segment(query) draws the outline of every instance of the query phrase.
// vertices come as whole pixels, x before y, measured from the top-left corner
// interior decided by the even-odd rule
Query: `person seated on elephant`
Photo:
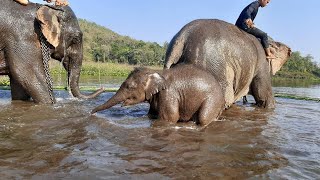
[[[49,3],[54,2],[55,2],[55,5],[58,6],[67,6],[69,4],[67,0],[54,0],[56,1],[50,0],[43,0]],[[14,0],[17,2],[23,5],[27,5],[29,2],[29,0]]]
[[[269,46],[268,37],[267,33],[263,32],[263,31],[255,27],[254,23],[253,22],[258,12],[260,6],[261,7],[265,7],[271,1],[269,0],[259,0],[253,2],[244,8],[240,15],[239,16],[236,22],[236,26],[248,33],[253,35],[261,40],[261,43],[265,51],[268,60],[269,59],[274,59],[277,58],[273,55]]]

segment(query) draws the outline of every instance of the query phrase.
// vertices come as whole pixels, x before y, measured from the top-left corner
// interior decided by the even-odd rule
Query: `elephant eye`
[[[80,42],[80,38],[79,37],[75,37],[72,39],[72,43],[75,44],[79,44]]]
[[[135,89],[133,86],[128,86],[128,89],[132,90]]]
[[[128,83],[127,86],[128,89],[133,89],[137,88],[137,84],[133,82],[134,83]]]

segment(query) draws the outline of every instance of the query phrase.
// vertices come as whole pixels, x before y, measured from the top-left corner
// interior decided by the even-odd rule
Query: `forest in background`
[[[132,65],[143,65],[145,66],[162,65],[164,61],[167,44],[161,45],[155,42],[147,42],[136,40],[127,36],[122,36],[108,29],[93,22],[88,21],[83,19],[79,19],[80,28],[83,32],[84,50],[84,61],[104,62],[115,63],[127,64]]]
[[[165,57],[165,53],[168,45],[166,41],[162,46],[155,42],[147,42],[136,40],[127,36],[120,35],[107,28],[88,21],[83,19],[79,19],[79,23],[84,35],[83,37],[84,41],[84,61],[95,62],[116,63],[134,65],[154,66],[163,65]],[[295,79],[320,79],[320,66],[316,63],[311,55],[303,56],[297,51],[292,53],[292,55],[288,61],[276,75],[276,77]]]
[[[295,51],[297,52],[293,52],[291,56],[281,69],[276,75],[276,77],[288,78],[293,79],[302,79],[319,80],[320,78],[320,67],[318,63],[316,63],[311,55],[304,56],[303,57],[299,51]]]

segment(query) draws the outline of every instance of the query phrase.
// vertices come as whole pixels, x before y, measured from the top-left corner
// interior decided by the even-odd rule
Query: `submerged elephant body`
[[[272,91],[271,82],[270,68],[263,49],[258,39],[253,36],[248,34],[231,24],[220,20],[195,20],[183,27],[174,37],[171,41],[167,50],[165,64],[165,69],[169,68],[173,65],[181,63],[192,64],[200,67],[211,73],[218,81],[222,88],[226,104],[224,105],[228,107],[250,91],[256,101],[257,105],[265,107],[274,107],[274,99]],[[290,48],[278,42],[273,42],[272,45],[277,47],[276,52],[277,59],[272,61],[272,73],[278,71],[288,58],[290,54]]]
[[[196,67],[191,65],[181,65],[171,69],[158,72],[145,68],[141,69],[137,69],[130,74],[115,95],[104,104],[94,109],[92,113],[106,109],[123,102],[123,105],[131,105],[147,101],[150,103],[149,116],[156,117],[159,119],[175,123],[179,121],[187,121],[192,120],[204,127],[214,120],[218,118],[223,109],[224,101],[220,85],[211,74]]]
[[[62,62],[64,67],[68,73],[68,81],[72,94],[76,97],[90,98],[95,96],[103,91],[100,90],[90,96],[81,94],[78,85],[83,56],[82,43],[82,34],[76,17],[70,7],[56,7],[30,3],[26,7],[12,0],[2,0],[0,10],[0,75],[8,75],[10,78],[11,92],[13,100],[29,100],[31,97],[35,103],[54,103],[55,99],[53,95],[51,78],[49,73],[48,64],[49,59],[52,58]]]

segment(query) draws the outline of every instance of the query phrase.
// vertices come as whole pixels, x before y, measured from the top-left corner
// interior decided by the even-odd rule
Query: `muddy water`
[[[97,99],[88,101],[81,101],[71,98],[66,91],[55,91],[58,103],[52,106],[42,106],[21,102],[10,102],[10,91],[0,90],[0,179],[57,179],[61,178],[72,179],[200,179],[232,178],[239,179],[247,178],[288,179],[316,179],[320,177],[320,102],[306,101],[277,98],[276,110],[271,111],[257,109],[250,104],[244,105],[239,102],[230,109],[224,112],[219,121],[214,122],[204,130],[200,130],[191,124],[179,124],[175,126],[165,126],[156,121],[152,122],[146,116],[148,105],[144,104],[125,108],[117,106],[93,116],[89,114],[91,109],[111,97],[114,93],[105,93]],[[306,93],[306,89],[274,88],[276,92]],[[311,87],[308,96],[320,95],[320,87]],[[254,102],[251,97],[249,101]]]

